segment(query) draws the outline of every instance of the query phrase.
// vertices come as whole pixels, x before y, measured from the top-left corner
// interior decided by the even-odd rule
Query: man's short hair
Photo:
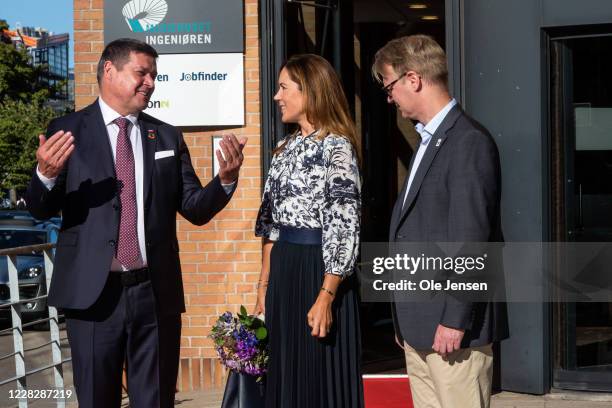
[[[153,47],[146,43],[139,40],[127,38],[121,38],[111,42],[104,48],[97,67],[97,80],[100,85],[104,72],[104,65],[106,61],[110,61],[120,71],[129,60],[131,52],[142,53],[154,58],[158,58],[158,53]]]
[[[431,37],[426,35],[412,35],[394,39],[387,43],[384,47],[377,51],[372,68],[372,72],[376,80],[382,83],[382,72],[384,64],[392,67],[396,74],[400,75],[409,71],[413,71],[421,75],[425,81],[441,86],[446,90],[448,87],[448,72],[447,61],[445,53],[441,46]]]

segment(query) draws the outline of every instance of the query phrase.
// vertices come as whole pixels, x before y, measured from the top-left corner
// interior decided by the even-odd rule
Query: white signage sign
[[[163,121],[175,126],[208,126],[245,125],[244,100],[244,84],[243,53],[229,53],[213,54],[166,54],[160,55],[157,61],[158,75],[156,81],[156,89],[145,112]]]

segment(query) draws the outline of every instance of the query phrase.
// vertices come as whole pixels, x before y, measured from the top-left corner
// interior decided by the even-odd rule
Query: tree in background
[[[15,204],[16,196],[15,192],[26,188],[36,162],[35,153],[38,146],[38,134],[43,133],[51,119],[58,114],[45,105],[51,92],[46,84],[41,83],[40,78],[41,67],[34,67],[30,64],[28,53],[24,50],[18,50],[11,44],[0,42],[0,193],[0,197],[7,190],[11,190],[11,201]],[[9,28],[5,21],[0,19],[0,28]]]
[[[39,80],[43,67],[33,67],[30,63],[30,58],[25,49],[18,50],[12,44],[0,43],[0,103],[6,99],[29,101],[35,100],[44,102],[49,95],[49,91],[46,86]]]
[[[56,112],[35,100],[30,103],[18,100],[5,99],[0,105],[0,179],[2,187],[6,189],[22,190],[26,188],[36,164],[35,152],[38,146],[38,134],[44,133],[47,123],[56,116]]]

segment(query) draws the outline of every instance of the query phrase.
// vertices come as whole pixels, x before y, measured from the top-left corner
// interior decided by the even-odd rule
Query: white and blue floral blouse
[[[316,133],[305,137],[300,133],[290,138],[284,149],[273,157],[266,182],[255,229],[256,236],[262,236],[274,241],[278,239],[280,225],[302,228],[322,228],[322,252],[326,272],[344,277],[352,273],[358,255],[361,201],[360,195],[361,185],[357,157],[354,148],[346,138],[331,134],[321,140],[316,138]]]

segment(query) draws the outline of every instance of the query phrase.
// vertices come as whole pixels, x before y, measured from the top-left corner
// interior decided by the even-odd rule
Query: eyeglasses
[[[387,96],[391,96],[391,94],[393,90],[394,85],[401,79],[405,76],[406,76],[407,72],[403,72],[398,78],[386,85],[387,86],[382,87],[382,91],[386,93]]]

